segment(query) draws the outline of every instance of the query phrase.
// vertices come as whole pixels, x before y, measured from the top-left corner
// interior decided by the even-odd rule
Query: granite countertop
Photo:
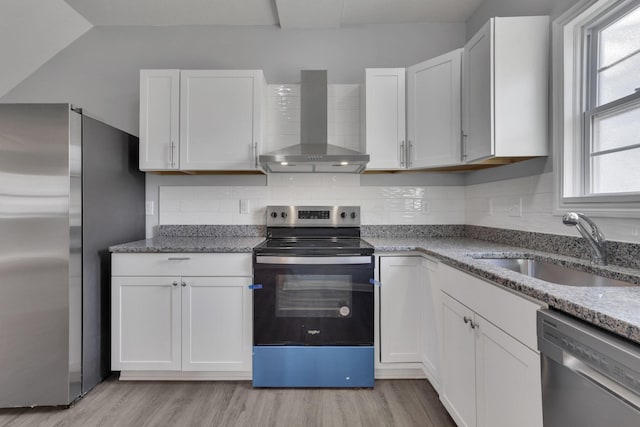
[[[251,253],[254,247],[266,239],[263,237],[179,237],[159,236],[153,238],[131,242],[110,247],[109,250],[115,253],[168,253],[172,252],[183,253]]]
[[[587,261],[575,258],[513,246],[508,246],[485,241],[461,238],[364,238],[375,247],[376,253],[399,251],[414,251],[431,256],[447,264],[491,281],[519,292],[590,323],[634,341],[640,344],[640,271],[616,266],[594,267]],[[582,270],[596,272],[601,275],[638,284],[638,287],[579,287],[558,285],[520,274],[488,263],[480,258],[500,257],[505,256],[514,258],[525,257],[546,260]]]

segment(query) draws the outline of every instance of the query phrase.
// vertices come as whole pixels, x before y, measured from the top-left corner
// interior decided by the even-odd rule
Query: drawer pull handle
[[[188,257],[169,257],[168,260],[171,261],[180,261],[189,260],[192,258]]]

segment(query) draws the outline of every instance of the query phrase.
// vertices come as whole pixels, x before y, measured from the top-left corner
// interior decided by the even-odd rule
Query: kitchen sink
[[[552,283],[570,286],[589,287],[610,287],[639,286],[635,284],[601,276],[591,273],[574,269],[549,262],[534,259],[524,258],[478,258],[495,266],[504,268],[532,277]]]

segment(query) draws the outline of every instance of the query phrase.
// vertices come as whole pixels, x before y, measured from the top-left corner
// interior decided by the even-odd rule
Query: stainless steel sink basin
[[[532,277],[552,283],[570,286],[589,287],[608,287],[639,286],[635,284],[605,277],[544,261],[524,258],[479,258],[493,265],[511,270]]]

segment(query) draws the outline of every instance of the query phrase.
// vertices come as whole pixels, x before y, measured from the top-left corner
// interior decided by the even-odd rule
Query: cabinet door
[[[495,154],[494,148],[493,129],[494,112],[493,107],[492,51],[492,44],[491,35],[493,31],[494,20],[492,19],[465,45],[462,64],[463,70],[462,90],[463,140],[463,156],[465,161],[469,162],[490,157]]]
[[[471,427],[476,426],[476,387],[475,358],[475,329],[471,329],[471,322],[474,318],[474,312],[443,292],[441,296],[442,300],[442,345],[442,384],[440,398],[443,404],[458,426]]]
[[[180,111],[180,168],[184,170],[250,170],[257,169],[258,146],[261,130],[263,79],[262,71],[256,70],[182,70],[181,74]]]
[[[365,122],[366,151],[370,156],[370,161],[367,165],[367,169],[397,169],[406,167],[405,122],[405,68],[395,68],[391,69],[366,69],[365,109],[366,113]]]
[[[180,352],[181,345],[180,314],[180,279],[176,277],[112,277],[112,370],[181,370]]]
[[[182,299],[182,370],[187,371],[251,371],[252,326],[251,293],[247,286],[251,283],[251,277],[183,277],[184,285]]]
[[[477,414],[479,427],[509,427],[513,426],[532,427],[539,427],[543,426],[540,363],[540,355],[524,345],[480,316],[476,316],[478,327],[476,354],[477,354]]]
[[[461,163],[461,64],[462,48],[407,68],[407,118],[408,168],[420,168],[455,165]]]
[[[421,362],[422,315],[422,303],[421,299],[422,283],[421,257],[380,257],[380,275],[381,279],[380,302],[380,359],[382,363],[405,362]]]
[[[140,147],[139,166],[141,170],[167,170],[178,169],[179,165],[179,92],[180,74],[179,70],[140,70]]]
[[[422,316],[421,323],[424,329],[422,344],[422,362],[426,369],[430,381],[436,390],[439,391],[441,382],[440,375],[441,335],[441,310],[439,282],[438,273],[439,263],[435,261],[423,258],[421,261],[421,266],[423,278],[422,283]]]

